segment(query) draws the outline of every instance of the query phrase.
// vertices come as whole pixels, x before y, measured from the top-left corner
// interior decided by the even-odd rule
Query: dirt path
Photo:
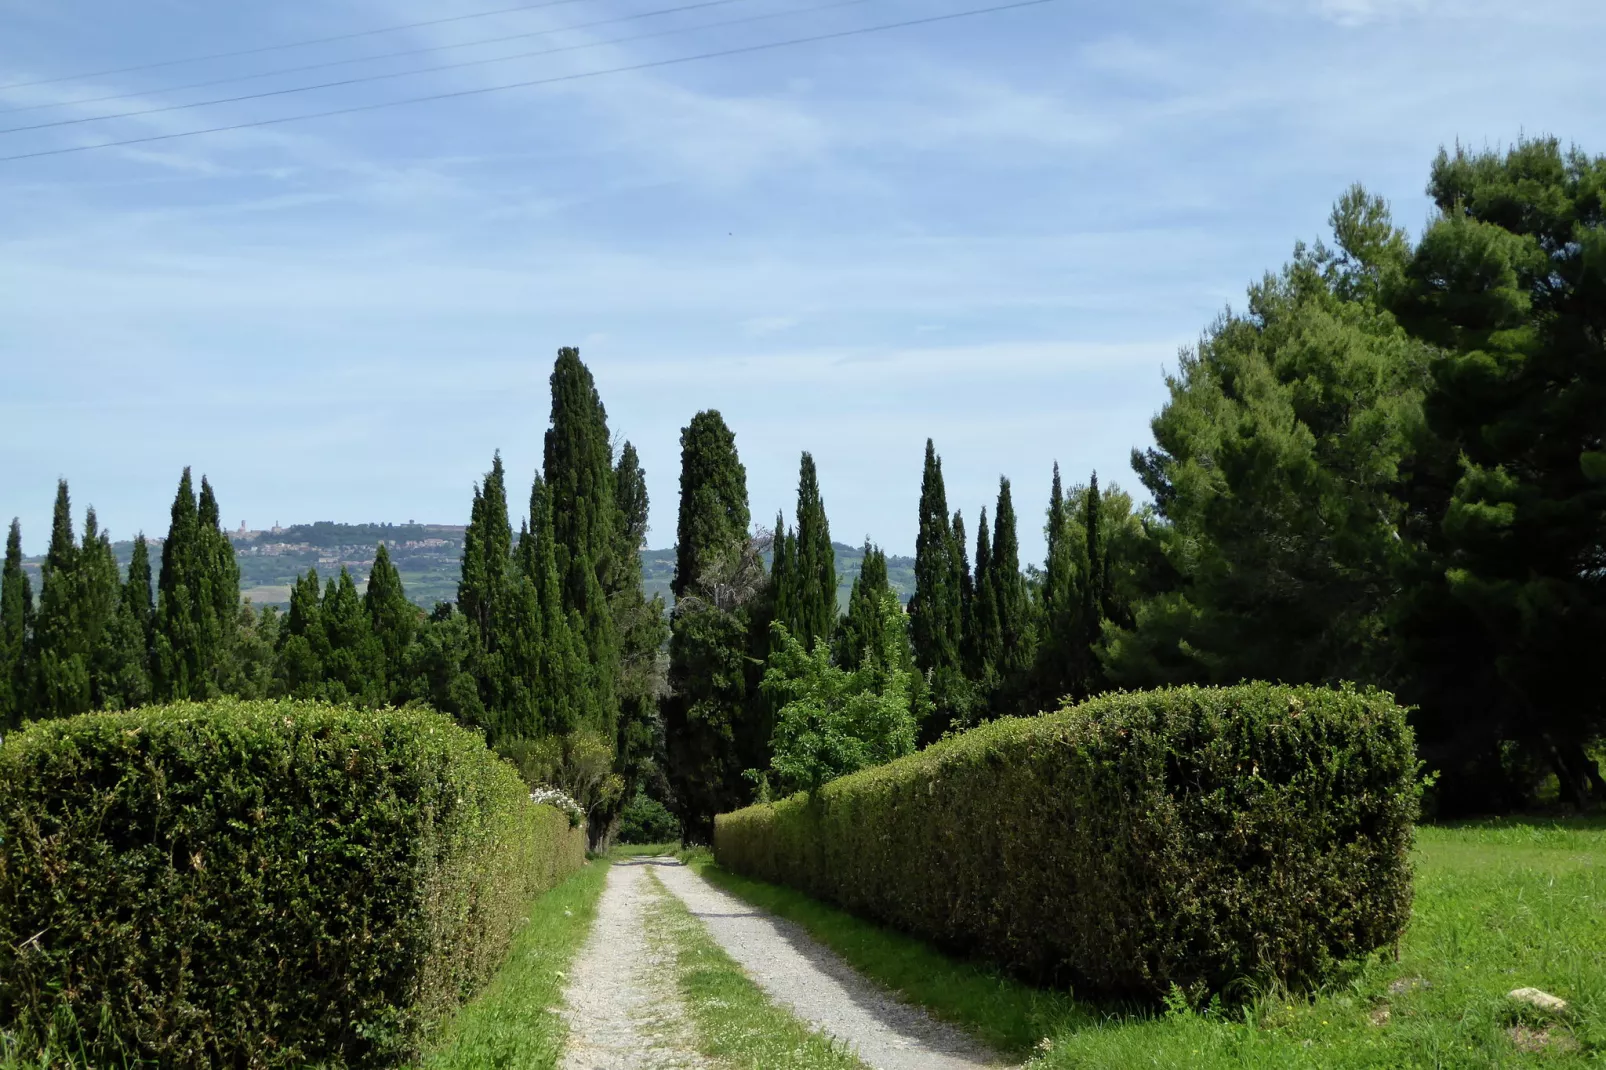
[[[640,859],[616,863],[610,868],[594,925],[573,966],[565,995],[564,1014],[571,1030],[560,1070],[700,1070],[711,1065],[696,1052],[691,1030],[676,991],[673,961],[649,940],[645,925],[646,908],[659,891],[649,877],[648,868],[663,860]]]
[[[971,1070],[1004,1065],[997,1057],[964,1034],[872,986],[841,959],[790,922],[771,916],[717,889],[682,864],[662,864],[653,871],[707,928],[714,939],[768,995],[805,1021],[847,1043],[865,1063],[880,1070]]]

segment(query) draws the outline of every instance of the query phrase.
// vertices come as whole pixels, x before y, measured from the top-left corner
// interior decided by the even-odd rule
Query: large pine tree
[[[29,711],[29,646],[34,612],[31,582],[22,565],[20,523],[13,518],[8,534],[3,571],[0,575],[0,732],[20,724]]]

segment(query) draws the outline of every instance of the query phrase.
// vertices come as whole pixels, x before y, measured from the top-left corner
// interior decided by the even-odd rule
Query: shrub
[[[1409,851],[1418,802],[1413,742],[1402,711],[1386,693],[1250,684],[1220,689],[1185,687],[1145,693],[1113,693],[1045,717],[997,721],[898,761],[833,781],[819,793],[721,815],[716,821],[715,850],[719,863],[738,873],[787,885],[962,953],[987,958],[1030,980],[1075,985],[1089,995],[1163,997],[1174,985],[1194,999],[1276,981],[1297,988],[1320,982],[1335,963],[1396,942],[1410,914]]]
[[[384,1066],[410,1059],[427,1027],[473,992],[499,964],[530,899],[583,862],[585,834],[556,809],[532,803],[521,778],[474,734],[427,710],[359,711],[319,704],[222,701],[40,722],[6,739],[0,750],[0,1025],[40,1039],[78,1022],[72,1045],[98,1066],[138,1059],[169,1067],[327,1065]]]
[[[659,844],[681,840],[681,824],[663,803],[651,797],[643,790],[638,790],[637,794],[622,810],[617,831],[617,841],[623,844]]]

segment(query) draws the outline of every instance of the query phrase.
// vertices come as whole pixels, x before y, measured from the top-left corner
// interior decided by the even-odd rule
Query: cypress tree
[[[998,682],[998,668],[1003,653],[997,588],[993,580],[993,563],[987,511],[984,506],[981,512],[977,536],[975,566],[973,582],[974,593],[971,631],[965,636],[967,645],[966,674],[981,689],[983,699],[988,701]]]
[[[383,705],[385,697],[385,650],[375,633],[349,571],[343,566],[338,576],[328,581],[320,609],[323,628],[328,647],[323,666],[323,696],[332,702],[371,706]]]
[[[128,605],[143,634],[145,647],[149,651],[154,637],[155,619],[155,603],[147,538],[140,531],[135,538],[129,567],[123,591],[123,599]]]
[[[676,571],[670,588],[677,599],[713,564],[712,557],[728,553],[746,540],[751,521],[746,490],[746,471],[737,454],[734,435],[717,410],[705,410],[696,414],[681,432],[681,506],[677,523]],[[782,533],[778,522],[775,535]]]
[[[800,600],[797,561],[797,540],[795,531],[784,526],[783,516],[778,512],[773,537],[770,587],[772,591],[773,619],[787,625],[789,629],[795,625],[800,614],[799,605]]]
[[[587,654],[578,611],[564,607],[564,587],[558,563],[560,549],[555,532],[553,511],[545,482],[537,475],[532,486],[530,551],[527,565],[532,598],[532,613],[527,619],[536,632],[539,654],[538,673],[537,720],[541,731],[548,733],[568,733],[600,719],[595,690],[588,686]]]
[[[953,549],[958,561],[959,598],[961,627],[959,651],[962,660],[970,637],[974,632],[974,584],[968,546],[968,537],[961,511],[956,510],[952,519]]]
[[[306,575],[298,578],[292,589],[288,613],[278,635],[279,645],[275,662],[276,689],[279,694],[296,698],[311,699],[323,697],[324,659],[329,655],[329,646],[322,622],[320,582],[315,569],[309,569]]]
[[[23,569],[19,522],[14,518],[9,529],[3,570],[0,574],[0,730],[7,730],[21,723],[28,708],[28,655],[33,616],[33,597],[30,579]]]
[[[875,656],[882,646],[879,641],[884,631],[882,616],[884,594],[891,592],[885,552],[871,544],[867,536],[864,544],[861,569],[852,586],[847,613],[839,624],[834,649],[834,656],[838,666],[849,671],[855,671],[867,655]]]
[[[392,702],[400,702],[409,650],[418,626],[419,612],[406,598],[401,577],[391,560],[386,545],[382,542],[378,545],[363,602],[372,633],[376,636],[383,651],[388,696]]]
[[[498,647],[494,624],[498,616],[499,603],[505,596],[509,555],[512,547],[512,535],[507,506],[504,469],[499,452],[494,453],[492,469],[474,489],[470,522],[465,530],[457,603],[460,610],[474,625],[482,648],[493,653]]]
[[[90,676],[90,700],[92,709],[121,709],[127,704],[121,689],[121,680],[128,670],[128,663],[139,659],[132,619],[126,629],[119,626],[121,591],[119,571],[108,533],[99,528],[95,510],[91,507],[87,512],[77,580],[80,621],[83,630],[82,641]]]
[[[810,453],[804,452],[801,459],[798,491],[795,572],[796,599],[791,618],[781,618],[801,644],[810,649],[816,642],[831,638],[838,617],[837,588],[834,553],[830,538],[829,526],[819,488],[815,463]]]
[[[1095,652],[1100,644],[1107,600],[1109,573],[1105,552],[1105,539],[1101,528],[1102,502],[1096,471],[1091,474],[1088,489],[1084,499],[1083,523],[1085,550],[1084,569],[1081,582],[1081,622],[1080,651],[1084,666],[1083,689],[1090,694],[1102,687],[1102,672]]]
[[[612,600],[620,649],[619,722],[615,743],[616,767],[623,779],[623,788],[616,801],[600,814],[592,837],[599,842],[610,839],[622,808],[657,769],[663,745],[657,698],[664,689],[665,667],[660,653],[668,635],[664,603],[659,595],[647,600],[643,589],[641,552],[646,546],[650,502],[644,472],[634,445],[625,441],[615,470],[616,518],[618,541],[615,553],[615,578],[618,589]],[[742,532],[747,528],[743,501]]]
[[[962,565],[962,524],[957,539],[954,524],[960,520],[957,514],[950,520],[940,460],[931,440],[927,439],[920,497],[915,563],[915,590],[908,609],[916,665],[927,681],[936,714],[928,724],[930,734],[938,734],[952,724],[963,720],[967,703],[962,671],[966,570]]]
[[[200,632],[205,637],[203,660],[209,694],[221,690],[220,681],[228,674],[238,634],[238,614],[240,603],[238,564],[230,538],[222,527],[219,506],[210,482],[203,475],[198,503],[197,520],[198,551],[206,597],[198,604],[201,615]]]
[[[1077,568],[1077,549],[1074,542],[1059,466],[1055,463],[1045,529],[1047,552],[1042,589],[1044,636],[1038,648],[1036,698],[1038,707],[1046,709],[1068,696],[1082,697],[1079,619]]]
[[[605,411],[588,368],[580,360],[577,348],[560,348],[550,380],[552,398],[551,423],[546,433],[543,468],[556,544],[558,570],[563,582],[564,609],[575,614],[587,655],[587,685],[593,696],[583,705],[598,712],[599,722],[589,725],[611,739],[617,731],[619,648],[609,597],[616,589],[614,559],[618,538],[613,462]]]
[[[163,548],[158,583],[152,680],[157,698],[168,701],[205,697],[202,648],[204,643],[199,624],[209,592],[203,589],[198,510],[189,467],[184,468],[170,513],[170,526]]]
[[[768,766],[755,760],[760,718],[756,716],[752,648],[768,637],[755,638],[753,621],[762,587],[762,566],[752,552],[745,471],[737,455],[734,438],[716,413],[699,413],[682,433],[681,485],[677,531],[682,541],[677,553],[676,602],[672,616],[668,676],[669,692],[662,702],[668,778],[674,807],[688,842],[708,842],[714,814],[740,806],[750,797],[741,771]],[[777,525],[770,587],[777,593],[794,554]]]
[[[90,653],[87,640],[86,605],[81,587],[80,552],[72,528],[70,500],[66,480],[59,480],[53,515],[52,534],[43,569],[40,602],[34,633],[33,705],[35,717],[63,717],[85,712],[91,708]]]
[[[1006,703],[1014,704],[1022,697],[1035,648],[1029,596],[1025,579],[1020,570],[1016,514],[1013,508],[1010,483],[1007,478],[1001,478],[994,523],[989,578],[998,622],[996,668]]]

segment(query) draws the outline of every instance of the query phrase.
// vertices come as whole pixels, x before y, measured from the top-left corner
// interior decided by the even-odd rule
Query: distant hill
[[[460,525],[409,524],[338,524],[326,521],[260,531],[237,531],[230,534],[240,567],[242,593],[256,605],[287,606],[292,584],[311,567],[327,580],[345,566],[361,589],[365,587],[378,544],[384,542],[411,600],[425,609],[455,598],[459,575],[464,527]],[[642,551],[644,589],[649,597],[656,593],[672,604],[670,589],[675,567],[674,547]],[[834,542],[839,580],[838,601],[845,608],[852,583],[859,574],[863,558],[862,549]],[[913,557],[888,557],[890,583],[906,603],[914,591]],[[133,541],[114,542],[114,554],[125,569],[132,555]],[[38,590],[41,557],[29,557],[23,562]],[[153,576],[160,568],[161,540],[150,540]]]

